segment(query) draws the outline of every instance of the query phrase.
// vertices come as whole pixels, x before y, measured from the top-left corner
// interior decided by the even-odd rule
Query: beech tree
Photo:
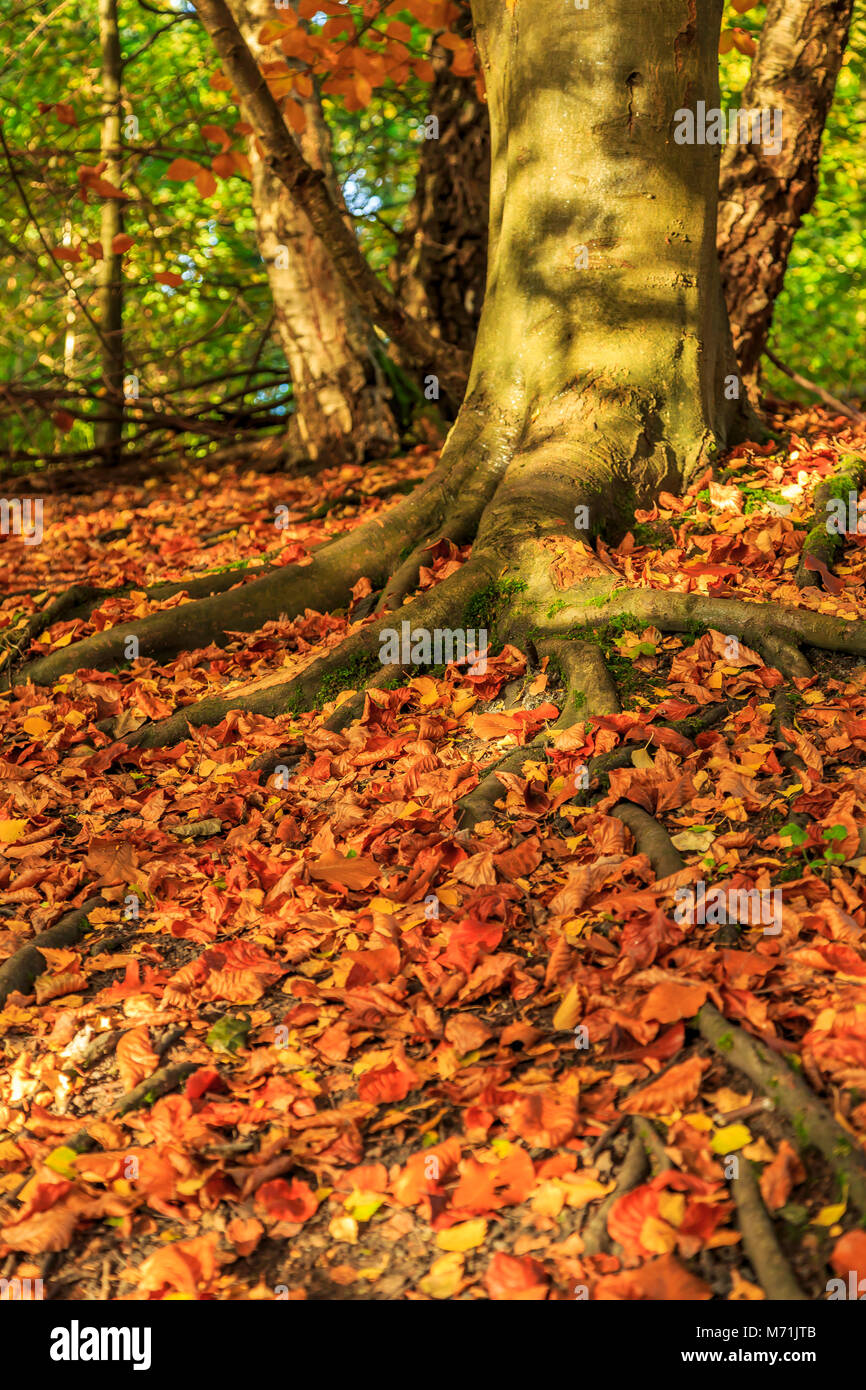
[[[363,686],[380,685],[400,672],[379,662],[380,636],[399,618],[413,629],[496,627],[496,637],[558,657],[570,689],[558,724],[568,728],[579,706],[592,714],[617,709],[617,699],[597,649],[574,635],[626,614],[675,632],[700,622],[745,639],[787,676],[808,670],[798,644],[866,653],[864,627],[803,609],[620,585],[592,542],[625,532],[658,495],[700,485],[718,453],[755,434],[729,331],[715,246],[720,146],[679,143],[672,137],[678,112],[717,108],[721,0],[669,0],[649,11],[642,0],[616,0],[583,8],[540,0],[474,0],[471,11],[492,124],[487,291],[462,406],[433,475],[385,515],[319,548],[308,566],[289,566],[224,593],[99,633],[24,667],[22,678],[49,684],[78,667],[107,667],[122,659],[125,638],[134,634],[141,656],[162,657],[255,629],[270,618],[345,606],[358,579],[368,578],[378,594],[378,611],[339,646],[289,682],[233,698],[203,700],[139,730],[129,740],[150,747],[173,743],[197,725],[217,723],[235,707],[272,715],[316,698],[329,671],[353,669],[361,691],[337,711],[335,727],[347,724],[363,705]],[[265,163],[299,198],[339,272],[370,316],[402,348],[431,359],[451,386],[460,381],[463,367],[456,349],[436,341],[408,315],[365,264],[321,173],[305,162],[223,0],[198,0],[198,10],[261,142]],[[450,577],[405,604],[431,546],[441,539],[472,544],[471,558]],[[487,814],[501,786],[492,772],[463,805],[467,821]]]
[[[386,380],[376,358],[374,330],[332,263],[325,246],[313,230],[305,213],[262,158],[255,134],[249,140],[252,192],[258,239],[273,298],[275,327],[291,373],[295,409],[289,423],[289,444],[296,452],[314,459],[325,458],[332,462],[394,452],[398,438]],[[310,93],[300,104],[301,128],[295,137],[309,166],[323,174],[332,200],[341,201],[332,162],[330,136],[321,108],[319,91],[310,79]],[[278,64],[282,55],[273,43],[260,43],[259,37],[274,12],[270,0],[234,0],[233,13],[259,65]]]
[[[473,68],[469,72],[448,48],[439,43],[433,49],[434,80],[431,87],[429,109],[417,175],[415,191],[392,270],[397,295],[415,317],[427,323],[442,338],[471,344],[477,332],[483,300],[486,275],[486,226],[490,171],[488,111]],[[464,0],[452,29],[465,38],[471,31],[470,5]]]
[[[853,10],[853,0],[770,0],[757,51],[742,100],[745,109],[778,111],[784,135],[781,150],[776,153],[756,143],[732,142],[725,146],[721,170],[718,240],[723,279],[735,348],[744,376],[754,385],[796,232],[812,206],[817,192],[822,137],[846,46]]]

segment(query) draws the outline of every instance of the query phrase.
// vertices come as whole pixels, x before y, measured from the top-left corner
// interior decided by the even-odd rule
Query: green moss
[[[636,544],[640,546],[649,546],[659,549],[670,547],[673,541],[673,534],[671,526],[667,523],[636,523],[631,528]]]
[[[380,665],[378,659],[371,655],[357,655],[349,660],[346,664],[324,675],[321,681],[315,702],[319,708],[333,700],[344,690],[361,688]]]
[[[509,600],[527,589],[527,582],[519,580],[498,580],[491,583],[471,596],[467,603],[464,615],[464,624],[467,628],[487,630],[491,643],[498,611],[504,600]]]
[[[732,1034],[726,1033],[717,1038],[716,1046],[720,1051],[729,1052],[733,1049],[734,1042]]]
[[[768,502],[783,506],[786,501],[779,490],[758,488],[744,488],[745,501],[744,510],[746,515],[766,510]]]

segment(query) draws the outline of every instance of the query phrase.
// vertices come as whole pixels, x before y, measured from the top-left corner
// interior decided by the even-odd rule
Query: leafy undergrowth
[[[50,948],[32,995],[11,994],[0,1016],[0,1274],[42,1278],[51,1298],[192,1299],[756,1299],[764,1296],[741,1243],[733,1194],[736,1163],[753,1162],[783,1250],[807,1297],[824,1297],[829,1276],[865,1269],[866,1235],[839,1177],[694,1028],[705,1000],[790,1060],[860,1147],[866,1135],[866,864],[860,832],[866,806],[866,668],[847,657],[815,656],[816,677],[794,681],[795,729],[779,741],[772,701],[782,678],[754,652],[714,631],[680,637],[623,628],[598,634],[622,687],[624,714],[584,720],[554,738],[548,757],[504,778],[500,814],[468,836],[456,830],[455,803],[513,742],[527,743],[557,711],[557,677],[512,648],[494,652],[483,674],[420,674],[399,689],[370,692],[363,719],[337,734],[322,727],[334,707],[273,719],[237,713],[170,750],[126,751],[122,736],[189,700],[290,675],[352,630],[354,616],[309,613],[163,665],[139,660],[120,672],[81,671],[50,690],[20,686],[0,705],[1,960],[95,893],[103,898],[80,945]],[[57,623],[31,648],[31,656],[154,608],[143,586],[277,551],[285,564],[388,502],[340,506],[345,490],[396,487],[431,466],[421,453],[395,464],[289,481],[232,470],[58,499],[42,546],[6,542],[0,589],[43,591],[4,602],[0,620],[11,626],[71,581],[137,587],[81,620]],[[866,549],[849,536],[832,592],[793,584],[813,487],[838,456],[863,442],[814,412],[786,451],[738,450],[718,483],[661,503],[603,562],[632,583],[800,603],[847,617],[863,612]],[[678,920],[676,890],[699,882],[721,890],[781,891],[775,926]],[[634,1115],[648,1119],[670,1164],[616,1198],[606,1217],[606,1251],[586,1253],[587,1227],[618,1181]],[[689,867],[660,883],[611,807],[626,798],[664,823]],[[593,755],[625,746],[634,753],[584,807],[574,801],[574,775]],[[729,716],[693,739],[663,726],[727,697]],[[306,751],[266,779],[250,763],[299,734]],[[442,544],[421,579],[429,588],[466,555]],[[153,1090],[121,1116],[119,1098],[153,1077]],[[168,1092],[163,1067],[189,1069]],[[240,529],[209,546],[201,540],[229,525]],[[275,530],[274,507],[283,504],[291,524]],[[783,755],[795,751],[806,769],[792,772]],[[94,726],[113,717],[114,740]]]

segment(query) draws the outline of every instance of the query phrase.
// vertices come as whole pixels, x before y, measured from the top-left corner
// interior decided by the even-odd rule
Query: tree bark
[[[487,290],[469,386],[469,396],[490,395],[513,416],[520,445],[482,521],[479,537],[500,547],[503,535],[551,535],[573,518],[574,504],[586,501],[596,524],[616,511],[618,504],[685,483],[747,426],[746,402],[726,395],[726,383],[736,370],[722,295],[715,241],[719,147],[678,145],[671,136],[676,111],[701,100],[718,105],[717,50],[722,0],[685,0],[649,10],[643,0],[626,0],[579,10],[534,0],[503,6],[496,0],[474,0],[473,12],[490,108],[492,162]]]
[[[768,155],[759,143],[729,143],[722,158],[718,239],[724,285],[736,353],[747,385],[757,387],[761,355],[769,334],[775,302],[781,289],[794,236],[816,197],[822,136],[847,41],[854,0],[770,0],[750,77],[742,96],[742,109],[782,111],[782,153]]]
[[[103,202],[101,221],[102,260],[99,265],[98,286],[102,384],[105,392],[105,420],[96,425],[95,442],[104,449],[103,461],[109,465],[119,463],[122,451],[124,404],[124,349],[123,304],[124,296],[122,254],[114,249],[115,238],[124,231],[123,199],[109,198]],[[117,0],[99,0],[98,12],[102,65],[101,79],[102,94],[101,160],[105,165],[103,177],[117,188],[124,174],[121,138],[122,104],[122,64],[119,33]]]
[[[321,548],[306,568],[288,567],[236,590],[104,632],[32,664],[22,675],[45,682],[81,665],[113,665],[128,633],[138,636],[141,656],[164,655],[254,629],[271,616],[339,606],[362,576],[383,593],[382,608],[398,606],[414,586],[428,547],[441,537],[474,545],[469,563],[400,610],[401,616],[427,627],[458,627],[469,600],[508,573],[520,587],[497,634],[518,642],[543,624],[553,636],[579,623],[583,603],[591,603],[585,623],[613,609],[598,602],[599,564],[585,543],[604,530],[623,532],[636,508],[694,479],[718,452],[748,437],[754,424],[745,395],[727,389],[737,378],[715,243],[720,147],[678,145],[673,137],[677,111],[700,101],[719,106],[717,49],[723,0],[680,0],[648,9],[644,0],[623,0],[582,10],[544,0],[474,0],[473,12],[491,119],[491,189],[486,293],[467,392],[434,475],[388,513]],[[387,611],[338,647],[340,661],[374,655]],[[181,737],[188,722],[221,718],[218,700],[167,722],[166,737]],[[263,697],[269,708],[284,708],[285,691],[276,686]],[[318,679],[322,661],[303,673],[305,699]]]
[[[428,129],[433,138],[425,138],[421,149],[414,196],[406,218],[392,272],[396,293],[413,317],[426,324],[437,337],[470,348],[474,342],[480,318],[486,277],[486,228],[490,173],[490,143],[487,104],[479,93],[475,76],[457,76],[452,70],[452,53],[440,45],[434,45],[432,58],[435,75],[430,96]],[[460,20],[452,28],[465,37],[472,31],[468,0],[462,0]]]
[[[196,0],[196,9],[235,88],[248,119],[262,145],[264,161],[305,212],[313,228],[325,246],[336,271],[365,314],[425,372],[432,370],[431,363],[440,350],[430,332],[408,314],[365,261],[352,230],[346,224],[342,210],[330,195],[322,171],[310,165],[289,132],[277,104],[234,19],[225,0]],[[465,380],[466,366],[465,353],[452,346],[441,369],[448,388],[459,393]]]
[[[389,388],[374,353],[375,331],[334,268],[327,251],[303,210],[269,167],[254,136],[249,139],[253,205],[260,251],[266,266],[273,300],[275,327],[290,370],[295,408],[289,423],[289,442],[300,454],[332,463],[394,453],[399,445],[398,431],[389,401]],[[308,165],[322,174],[334,204],[343,205],[331,158],[331,141],[317,92],[302,103],[307,125],[296,141]],[[283,56],[276,44],[260,45],[257,37],[266,21],[276,17],[271,0],[233,0],[233,8],[240,28],[258,64],[276,62]]]

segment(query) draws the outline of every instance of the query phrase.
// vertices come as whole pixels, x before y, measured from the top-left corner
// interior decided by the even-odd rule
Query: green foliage
[[[770,347],[784,363],[837,394],[866,395],[863,343],[866,336],[866,179],[866,0],[856,0],[850,38],[823,139],[819,189],[815,204],[796,234],[783,288],[776,305]],[[737,105],[749,74],[750,60],[734,52],[719,59],[723,106]],[[727,9],[728,22],[758,36],[766,11],[763,3],[740,16]],[[797,394],[789,379],[766,362],[767,384],[782,397]]]

